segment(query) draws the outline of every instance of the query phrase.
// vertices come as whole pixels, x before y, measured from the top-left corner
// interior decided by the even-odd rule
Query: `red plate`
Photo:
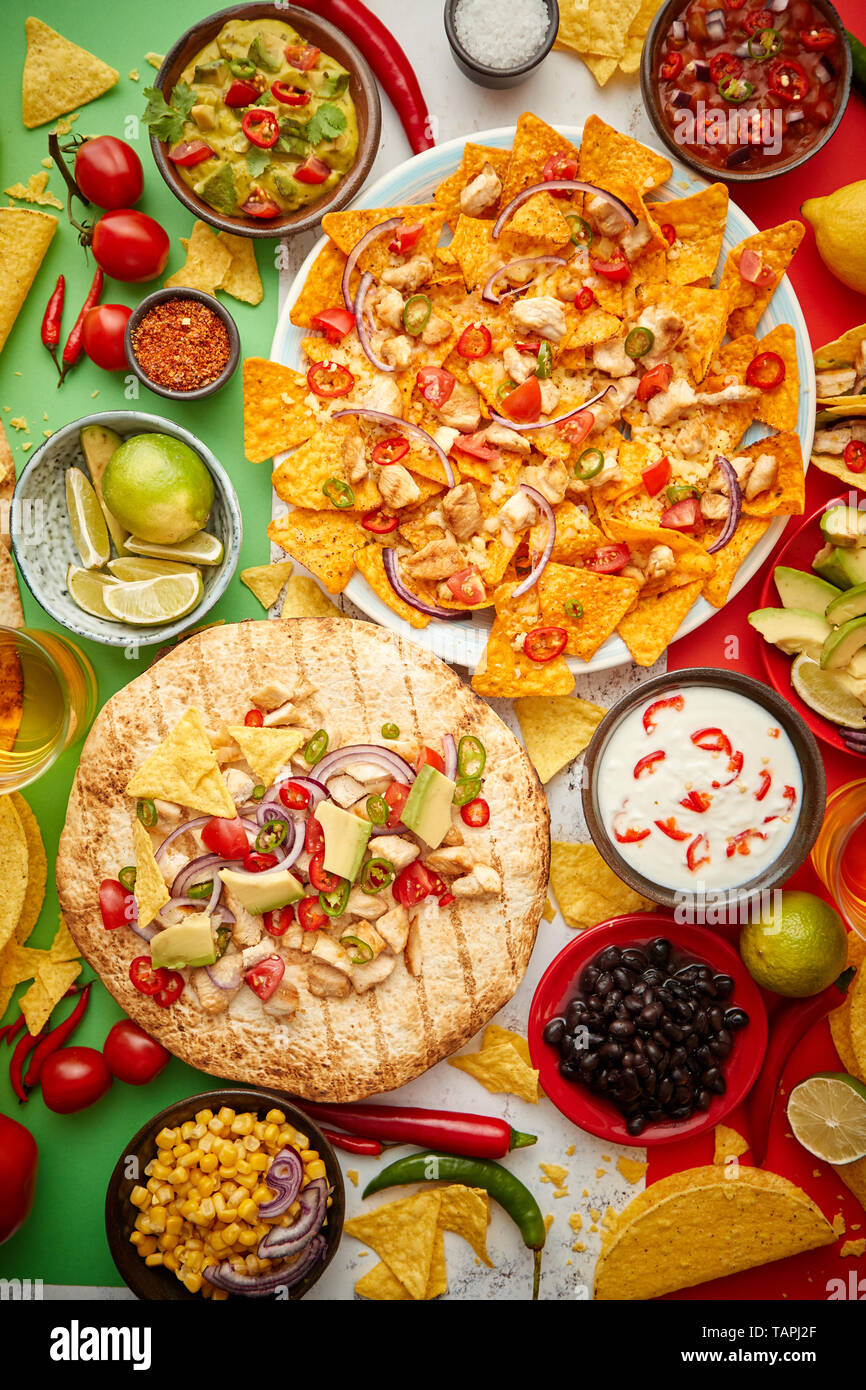
[[[761,637],[761,655],[770,684],[789,702],[816,736],[825,743],[854,757],[860,756],[843,741],[838,727],[819,714],[802,701],[791,683],[791,669],[794,659]],[[847,496],[830,499],[815,510],[790,537],[776,556],[773,566],[768,568],[760,595],[760,607],[779,607],[780,601],[773,578],[773,570],[779,565],[811,572],[812,561],[824,542],[820,527],[820,518],[833,502],[847,502]]]
[[[582,932],[552,961],[536,988],[529,1015],[528,1038],[533,1066],[539,1071],[542,1088],[560,1112],[580,1128],[612,1143],[648,1148],[700,1135],[722,1121],[746,1097],[761,1070],[767,1045],[768,1024],[762,995],[737,953],[711,929],[678,922],[668,913],[640,913],[621,916]],[[607,946],[642,945],[660,935],[671,940],[676,950],[733,977],[736,986],[727,1006],[743,1007],[750,1017],[749,1025],[735,1034],[735,1046],[723,1069],[728,1090],[715,1098],[706,1112],[697,1112],[685,1121],[665,1121],[650,1125],[637,1137],[627,1134],[625,1118],[615,1104],[578,1083],[562,1078],[558,1068],[558,1050],[542,1040],[543,1027],[562,1010],[584,966]]]

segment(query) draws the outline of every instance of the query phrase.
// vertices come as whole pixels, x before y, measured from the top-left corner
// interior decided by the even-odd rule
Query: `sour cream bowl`
[[[803,720],[778,693],[744,675],[708,667],[661,675],[632,690],[612,708],[597,729],[587,751],[583,809],[590,836],[611,869],[636,892],[678,913],[678,919],[716,925],[739,922],[749,903],[783,884],[807,858],[824,817],[826,790],[824,767],[816,742]]]

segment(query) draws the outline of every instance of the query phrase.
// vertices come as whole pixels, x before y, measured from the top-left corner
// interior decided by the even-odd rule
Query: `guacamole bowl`
[[[170,108],[151,129],[150,142],[157,168],[174,194],[196,217],[219,230],[250,237],[279,238],[316,228],[324,214],[345,207],[361,190],[376,156],[381,126],[381,109],[377,83],[363,56],[338,28],[304,9],[269,2],[231,6],[200,21],[180,36],[163,61],[153,85]],[[303,53],[294,68],[289,64],[279,25],[296,31],[306,51],[321,50],[318,69],[310,72]],[[214,43],[228,25],[237,26],[245,41],[232,47],[238,58],[222,58]],[[315,121],[318,139],[303,140],[300,135]],[[308,167],[302,180],[292,177],[301,159]],[[174,93],[178,82],[192,88],[178,101]],[[333,80],[326,71],[328,58],[341,70]],[[290,211],[284,206],[298,196],[306,200]],[[329,164],[340,175],[335,183],[326,171]],[[260,99],[281,90],[266,107]],[[357,124],[357,149],[350,153]],[[332,121],[336,110],[341,136]],[[265,25],[260,39],[255,24]],[[208,155],[208,141],[217,158]]]

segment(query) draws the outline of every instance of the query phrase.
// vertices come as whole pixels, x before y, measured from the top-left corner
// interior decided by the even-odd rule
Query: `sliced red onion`
[[[263,1177],[264,1184],[277,1192],[277,1196],[259,1207],[259,1215],[267,1220],[284,1214],[296,1199],[301,1189],[304,1173],[303,1163],[297,1151],[290,1147],[286,1147],[277,1154]]]
[[[556,524],[554,512],[549,502],[540,492],[528,485],[522,483],[519,489],[529,496],[545,517],[547,524],[547,534],[544,547],[540,557],[531,570],[529,574],[513,592],[512,599],[519,597],[535,585],[549,562],[556,536]]]
[[[259,1242],[257,1253],[259,1259],[281,1259],[299,1254],[309,1243],[319,1230],[325,1218],[327,1209],[328,1185],[324,1178],[316,1178],[305,1187],[298,1198],[301,1209],[300,1213],[290,1226],[273,1226]],[[270,1173],[264,1177],[266,1185],[270,1186]]]
[[[804,112],[802,107],[794,106],[785,113],[786,124],[791,124],[799,122],[804,119]]]
[[[777,14],[784,13],[789,6],[790,0],[770,0],[769,8],[772,12]]]
[[[491,275],[483,288],[481,297],[486,301],[497,305],[502,303],[505,298],[521,292],[529,287],[529,280],[524,284],[519,284],[504,291],[499,295],[494,293],[493,286],[507,271],[522,265],[554,264],[562,266],[567,266],[568,262],[564,257],[553,255],[540,256],[519,258],[506,263]]]
[[[826,56],[822,56],[815,68],[815,77],[819,83],[826,83],[832,81],[835,76],[835,70],[831,62]]]
[[[238,952],[230,955],[224,955],[214,963],[205,967],[208,977],[215,986],[222,990],[237,990],[243,982],[242,966],[244,957]]]
[[[325,1236],[315,1236],[299,1257],[276,1266],[265,1273],[254,1275],[237,1272],[228,1259],[219,1264],[206,1267],[202,1272],[211,1284],[229,1293],[251,1297],[265,1297],[280,1289],[296,1285],[322,1256],[327,1246]]]
[[[729,511],[722,532],[713,545],[707,548],[707,554],[713,554],[725,547],[730,541],[736,529],[741,514],[742,504],[742,493],[736,473],[733,467],[725,457],[718,454],[715,458],[715,466],[719,468],[724,476],[728,486],[729,502]]]
[[[433,450],[443,466],[449,488],[455,486],[455,478],[451,464],[445,452],[426,430],[400,417],[383,412],[364,408],[347,408],[334,413],[333,420],[351,416],[368,419],[380,424],[397,427],[408,434],[416,437]]]
[[[154,921],[146,926],[140,926],[137,920],[128,923],[131,930],[145,942],[150,942],[160,929]]]
[[[741,58],[746,58],[751,57],[748,42],[744,42],[736,47],[733,51],[735,56]]]
[[[526,424],[518,423],[506,417],[491,412],[491,419],[497,423],[518,432],[526,432],[555,426],[570,419],[584,411],[589,409],[603,399],[610,390],[614,389],[612,383],[589,400],[562,415],[546,421],[539,421]]]
[[[596,185],[578,180],[551,180],[528,186],[508,203],[496,221],[492,230],[492,240],[498,240],[503,228],[518,207],[539,192],[562,192],[581,191],[596,194],[616,206],[626,218],[631,227],[637,226],[638,218],[626,203],[608,191]]]
[[[217,875],[217,870],[231,863],[236,863],[240,861],[230,861],[221,856],[214,853],[210,853],[193,859],[182,868],[175,877],[171,885],[170,891],[173,898],[185,897],[188,885],[193,882],[209,880],[218,882]]]
[[[371,744],[357,744],[344,747],[325,755],[316,766],[320,778],[328,779],[349,762],[364,761],[376,763],[397,780],[405,784],[413,782],[416,773],[407,761],[391,749]]]
[[[858,732],[840,728],[839,733],[848,751],[862,756],[866,756],[866,738],[856,736]]]
[[[461,610],[447,609],[426,603],[417,597],[405,584],[400,574],[397,553],[393,548],[385,547],[381,552],[386,575],[397,595],[405,602],[426,616],[438,618],[444,621],[452,621],[462,618],[463,614]]]
[[[727,32],[726,23],[726,17],[724,11],[720,9],[717,9],[709,12],[706,16],[706,26],[709,37],[715,42],[719,42],[724,40]]]
[[[353,310],[353,303],[350,288],[351,275],[359,258],[368,245],[389,231],[397,227],[402,221],[402,217],[395,217],[386,220],[370,229],[355,245],[349,253],[342,277],[341,288],[346,309]]]
[[[360,344],[365,354],[373,366],[378,370],[385,373],[392,373],[396,371],[396,365],[390,365],[377,355],[373,349],[370,337],[370,331],[365,318],[365,306],[366,298],[374,278],[368,273],[364,273],[361,278],[354,303],[355,324]]]
[[[686,33],[686,23],[684,19],[675,19],[671,27],[671,38],[676,40],[678,44],[685,41]]]
[[[155,852],[155,857],[158,863],[165,852],[176,838],[187,832],[192,832],[205,825],[212,818],[207,816],[201,816],[178,826],[165,838]]]
[[[711,70],[710,65],[702,62],[696,62],[691,65],[695,76],[698,81],[707,82],[711,81]]]
[[[456,781],[457,765],[457,751],[455,741],[451,734],[447,733],[443,738],[443,748],[444,776],[452,781]]]
[[[690,105],[691,101],[691,97],[689,93],[680,89],[675,90],[670,99],[671,105],[677,109],[684,109]]]

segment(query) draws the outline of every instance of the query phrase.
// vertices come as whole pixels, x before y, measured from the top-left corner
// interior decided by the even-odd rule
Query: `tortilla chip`
[[[13,936],[26,902],[29,876],[29,860],[28,843],[23,824],[12,798],[4,795],[0,800],[0,861],[3,865],[3,890],[0,896],[0,953]]]
[[[792,431],[764,438],[738,451],[738,456],[756,458],[764,454],[772,455],[777,460],[778,470],[775,483],[752,499],[743,501],[743,514],[748,517],[768,517],[780,515],[800,515],[805,509],[805,479],[799,435]],[[723,551],[718,553],[719,558],[724,555]]]
[[[589,743],[595,730],[607,711],[598,706],[575,697],[536,697],[515,699],[514,711],[520,725],[528,755],[536,769],[542,783],[546,783],[562,768],[571,762]]]
[[[358,551],[355,557],[355,563],[373,590],[384,603],[414,628],[422,628],[428,626],[429,618],[407,603],[397,594],[386,575],[381,547],[373,543]]]
[[[546,248],[552,254],[569,244],[571,236],[571,229],[552,196],[545,192],[534,195],[521,205],[510,219],[508,229],[512,236],[523,237]]]
[[[263,358],[246,358],[243,365],[244,452],[250,462],[261,462],[277,453],[301,444],[313,434],[317,427],[316,417],[305,401],[309,388],[306,377],[292,369]]]
[[[262,566],[252,567],[241,572],[240,579],[259,601],[265,609],[270,609],[275,603],[285,584],[292,574],[295,565],[290,561],[281,561]]]
[[[127,795],[137,798],[161,798],[212,816],[235,817],[235,806],[223,779],[200,713],[195,707],[186,711],[172,731],[145,760],[133,775],[126,789]]]
[[[338,608],[323,594],[321,589],[315,581],[305,576],[296,575],[289,580],[280,612],[281,618],[318,617],[347,618],[346,614]]]
[[[635,1185],[645,1177],[649,1163],[631,1159],[622,1155],[617,1158],[616,1169],[628,1182]]]
[[[757,343],[757,353],[773,352],[780,356],[785,366],[785,377],[778,386],[768,391],[762,391],[754,405],[754,418],[777,430],[791,431],[796,429],[798,417],[799,378],[795,330],[790,324],[784,323],[776,326]]]
[[[412,1296],[393,1274],[384,1262],[380,1262],[361,1277],[354,1286],[354,1290],[360,1297],[378,1301],[412,1301]],[[441,1229],[437,1229],[427,1286],[423,1296],[423,1301],[434,1299],[447,1291],[447,1276],[443,1235]]]
[[[447,1058],[449,1065],[470,1075],[490,1092],[512,1094],[530,1103],[536,1104],[538,1100],[538,1072],[527,1064],[510,1042],[499,1042],[475,1052]]]
[[[213,295],[231,271],[233,256],[228,244],[203,222],[196,220],[189,239],[181,238],[186,251],[186,263],[163,282],[165,287],[183,287],[192,288]]]
[[[866,1068],[861,1068],[854,1050],[850,1027],[851,989],[850,986],[845,1002],[829,1014],[829,1022],[833,1043],[847,1073],[866,1083]],[[853,967],[858,974],[863,972],[866,955],[866,940],[853,930],[848,932],[847,943],[847,968]]]
[[[673,226],[677,239],[667,253],[667,276],[671,283],[685,285],[714,274],[721,253],[728,210],[729,196],[726,186],[721,183],[715,183],[691,196],[662,203],[648,203],[648,210],[659,224]]]
[[[730,304],[728,331],[733,338],[754,331],[779,282],[786,271],[805,233],[804,224],[798,221],[790,221],[749,236],[739,243],[728,253],[719,288],[728,295]],[[773,271],[777,278],[773,285],[763,289],[743,280],[739,273],[740,258],[746,248],[755,251],[761,258],[763,266]]]
[[[63,210],[64,204],[53,194],[46,191],[50,173],[44,171],[30,176],[26,185],[20,182],[9,186],[3,190],[11,198],[40,206],[49,206]]]
[[[221,231],[218,235],[218,242],[230,252],[231,262],[219,286],[227,295],[254,306],[260,303],[264,293],[255,253],[255,240]]]
[[[737,573],[746,556],[764,535],[770,524],[770,520],[743,515],[730,542],[713,557],[716,562],[715,573],[705,581],[703,596],[715,607],[720,608],[724,606]],[[705,531],[705,540],[708,545],[721,530],[721,522]]]
[[[440,1203],[439,1191],[429,1190],[389,1204],[344,1222],[344,1232],[374,1249],[394,1276],[415,1300],[423,1299],[426,1293],[436,1241]]]
[[[557,47],[567,46],[580,54],[590,51],[589,39],[590,31],[590,20],[589,16],[591,0],[561,0],[559,7],[560,19],[556,43]]]
[[[625,913],[645,910],[653,905],[620,880],[607,865],[593,844],[553,841],[551,847],[551,869],[550,882],[562,916],[569,927],[581,930]]]
[[[342,450],[346,440],[357,433],[357,426],[354,420],[344,421],[326,422],[308,439],[279,463],[272,473],[272,483],[278,496],[293,506],[315,510],[334,510],[334,503],[324,491],[327,482],[336,478],[349,485],[345,475]],[[380,492],[372,478],[366,477],[359,483],[352,485],[352,510],[364,512],[379,508],[382,503]]]
[[[642,194],[665,183],[672,177],[673,169],[669,161],[632,138],[615,130],[593,113],[586,119],[580,151],[579,179],[605,187],[610,179],[633,184]]]
[[[866,1238],[862,1238],[855,1240],[849,1240],[844,1242],[839,1252],[840,1257],[861,1257],[866,1251]]]
[[[616,57],[604,56],[597,56],[590,54],[581,54],[583,61],[592,74],[599,86],[603,87],[618,68],[618,61]]]
[[[532,589],[515,602],[513,598],[514,582],[500,585],[494,596],[496,615],[486,647],[472,680],[472,687],[479,694],[487,696],[566,695],[574,688],[574,678],[561,654],[545,663],[536,663],[524,654],[522,644],[526,633],[539,625],[538,596]]]
[[[13,791],[11,799],[20,819],[27,846],[27,882],[24,900],[15,930],[15,937],[20,943],[26,941],[39,917],[44,900],[47,878],[47,858],[37,818],[21,794]],[[79,954],[76,949],[75,956]]]
[[[617,629],[636,663],[641,666],[652,666],[675,638],[684,619],[699,596],[704,585],[700,579],[688,584],[656,594],[639,598],[636,607],[620,621]],[[706,580],[707,587],[714,581]]]
[[[460,214],[449,249],[462,273],[466,291],[470,292],[483,286],[501,258],[497,256],[497,249],[491,235],[492,222]]]
[[[577,348],[592,346],[606,341],[620,331],[621,321],[616,315],[603,308],[598,304],[594,304],[585,312],[578,312],[570,332],[563,345],[563,351],[569,352]]]
[[[437,1188],[441,1201],[439,1220],[440,1227],[460,1235],[470,1246],[478,1258],[489,1267],[494,1267],[486,1249],[486,1233],[490,1218],[489,1197],[486,1190],[457,1184]]]
[[[836,1238],[829,1222],[803,1191],[779,1175],[741,1165],[734,1180],[726,1167],[709,1166],[671,1175],[646,1189],[623,1210],[606,1239],[595,1272],[595,1298],[602,1300],[648,1299],[832,1243]]]
[[[699,287],[663,284],[655,285],[643,285],[640,290],[640,305],[659,304],[671,310],[684,321],[684,330],[678,344],[687,358],[696,381],[702,382],[721,345],[725,332],[728,309],[728,299],[725,291]]]
[[[850,997],[849,1026],[851,1041],[859,1074],[866,1074],[866,969],[861,967],[857,971],[854,983],[849,992]]]
[[[152,841],[147,830],[137,818],[133,823],[133,836],[136,866],[134,894],[138,909],[138,924],[142,929],[150,924],[170,897],[165,880],[155,858]]]
[[[723,1124],[717,1124],[715,1128],[715,1148],[713,1162],[717,1165],[725,1165],[731,1157],[738,1158],[748,1150],[749,1146],[748,1141],[736,1130]]]
[[[357,557],[368,544],[369,536],[361,527],[353,514],[336,511],[319,512],[299,509],[294,509],[284,517],[272,521],[267,529],[269,538],[318,577],[330,593],[337,593],[343,590],[354,572]]]
[[[460,195],[464,188],[474,181],[488,162],[502,182],[511,156],[510,150],[483,146],[468,142],[464,148],[460,164],[454,173],[440,183],[433,196],[435,205],[444,211],[446,221],[453,231],[461,214]],[[485,214],[491,218],[495,216],[501,200],[497,200]]]
[[[120,73],[93,55],[64,37],[37,18],[30,17],[25,20],[27,51],[22,79],[22,117],[25,127],[32,129],[97,98],[117,83]]]
[[[303,286],[290,312],[290,321],[296,326],[310,328],[313,317],[329,306],[342,305],[341,281],[347,257],[332,241],[328,240],[311,267]],[[349,290],[354,291],[360,273],[356,271]]]
[[[260,783],[266,787],[275,782],[278,774],[306,739],[304,732],[298,729],[281,727],[258,727],[242,725],[238,726],[228,726],[228,732],[239,746],[244,758]]]
[[[831,1165],[835,1172],[866,1210],[866,1158],[862,1158],[851,1163],[843,1165]]]
[[[576,159],[578,155],[577,149],[552,126],[531,112],[525,112],[518,118],[510,159],[503,184],[501,203],[502,208],[525,188],[540,181],[545,163],[552,154],[563,153]]]
[[[539,583],[542,625],[560,627],[568,633],[566,652],[587,662],[614,631],[621,620],[633,605],[641,586],[637,580],[549,563]],[[565,604],[580,605],[569,612]]]
[[[0,352],[4,346],[27,296],[58,225],[58,219],[52,215],[31,209],[0,208]]]
[[[52,960],[61,962],[79,959],[81,954],[74,940],[62,914],[60,914],[59,925],[51,946],[49,954]]]
[[[47,1023],[52,1011],[81,972],[83,965],[81,961],[54,962],[46,960],[40,967],[36,979],[20,1000],[21,1011],[25,1018],[28,1031],[32,1036],[37,1035]]]
[[[542,912],[542,919],[548,922],[555,920],[556,912],[548,897]]]
[[[445,211],[433,204],[420,203],[388,208],[364,209],[357,208],[328,213],[322,218],[322,229],[347,257],[362,237],[375,226],[393,217],[400,217],[405,224],[410,225],[423,222],[424,230],[412,251],[413,255],[426,255],[432,258],[445,222]],[[388,249],[391,237],[384,235],[373,240],[362,253],[358,261],[359,271],[371,273],[376,279],[390,263],[391,254]]]

